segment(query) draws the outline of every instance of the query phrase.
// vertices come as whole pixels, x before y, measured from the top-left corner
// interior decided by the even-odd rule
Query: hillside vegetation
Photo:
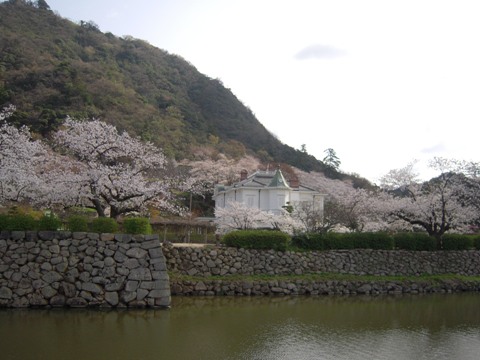
[[[179,159],[192,157],[192,146],[210,146],[232,157],[240,157],[246,154],[253,154],[263,161],[292,164],[305,171],[328,171],[328,176],[337,177],[343,176],[312,156],[280,142],[257,120],[252,111],[242,104],[229,89],[225,88],[219,80],[209,78],[197,71],[195,67],[183,58],[152,46],[144,41],[127,36],[122,38],[109,33],[102,33],[94,23],[85,20],[76,24],[57,15],[44,6],[35,6],[23,0],[10,0],[0,4],[0,106],[15,104],[18,110],[10,120],[17,124],[28,124],[34,132],[46,136],[60,125],[67,115],[79,118],[98,118],[162,147],[167,155]]]

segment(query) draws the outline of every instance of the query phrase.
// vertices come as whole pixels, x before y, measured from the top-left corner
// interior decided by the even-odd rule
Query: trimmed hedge
[[[279,251],[284,251],[287,249],[290,239],[289,235],[286,234],[279,231],[259,230],[237,230],[239,231],[234,231],[227,234],[223,237],[223,241],[227,246],[248,249],[271,249]]]
[[[84,216],[79,215],[75,215],[70,217],[67,222],[67,229],[73,232],[88,232],[89,228],[88,218]]]
[[[459,234],[446,234],[442,236],[442,240],[443,250],[466,250],[470,249],[474,247],[474,238],[471,236]]]
[[[296,247],[300,249],[309,250],[325,250],[325,243],[323,235],[325,234],[315,233],[310,234],[304,233],[306,234],[302,234],[293,236],[291,240],[292,246]]]
[[[9,216],[5,214],[0,214],[0,231],[5,230],[7,230],[9,222]]]
[[[377,249],[390,250],[394,248],[394,243],[393,239],[390,235],[383,233],[317,233],[313,234],[303,234],[292,237],[292,245],[301,249],[310,250],[329,250],[352,249]]]
[[[93,219],[91,226],[92,226],[92,230],[93,232],[102,233],[114,233],[118,231],[118,224],[115,219],[112,218],[101,217]]]
[[[123,224],[123,230],[128,234],[152,234],[152,228],[150,224],[150,220],[147,218],[125,218]]]
[[[425,233],[398,233],[393,235],[396,249],[415,251],[433,251],[437,250],[437,239]]]
[[[441,241],[425,233],[398,233],[392,236],[385,233],[315,233],[297,235],[292,238],[292,245],[298,248],[306,250],[315,250],[364,249],[370,249],[393,250],[394,248],[403,250],[416,251],[457,250],[480,249],[480,235],[446,234],[442,236]]]
[[[394,241],[391,235],[385,233],[379,232],[374,233],[350,233],[346,234],[347,236],[353,238],[354,248],[359,249],[371,249],[394,250]]]
[[[37,229],[39,230],[52,231],[56,231],[60,229],[62,225],[62,221],[56,216],[53,214],[45,214],[38,220],[37,225]]]
[[[15,231],[24,231],[35,230],[37,227],[37,222],[34,217],[28,214],[15,214],[13,215],[2,215],[0,219],[0,230]]]

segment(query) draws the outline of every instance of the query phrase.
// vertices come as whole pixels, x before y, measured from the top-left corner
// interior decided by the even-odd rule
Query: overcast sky
[[[283,142],[299,150],[304,143],[308,152],[321,160],[325,149],[333,148],[342,162],[341,169],[346,172],[354,172],[375,181],[391,169],[403,167],[416,158],[420,161],[417,169],[425,178],[431,175],[423,170],[427,160],[437,156],[466,160],[479,161],[480,91],[480,2],[472,0],[398,1],[242,0],[80,0],[46,0],[52,9],[72,21],[93,20],[103,32],[109,31],[118,36],[128,35],[146,40],[153,45],[183,57],[209,77],[218,78],[244,103],[251,108],[260,122]]]

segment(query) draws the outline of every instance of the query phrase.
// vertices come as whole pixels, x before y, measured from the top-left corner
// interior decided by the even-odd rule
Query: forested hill
[[[86,20],[76,24],[53,13],[45,1],[10,0],[0,4],[0,106],[12,103],[18,108],[12,120],[19,124],[27,124],[36,132],[45,135],[57,127],[67,115],[79,118],[98,118],[161,146],[167,154],[178,159],[188,157],[192,146],[210,145],[227,154],[238,156],[245,152],[255,153],[262,161],[291,163],[304,170],[324,171],[325,165],[312,156],[281,143],[257,120],[251,110],[246,107],[218,80],[212,79],[198,72],[194,66],[179,56],[170,54],[141,40],[126,36],[121,38],[109,33],[102,33],[94,23]]]

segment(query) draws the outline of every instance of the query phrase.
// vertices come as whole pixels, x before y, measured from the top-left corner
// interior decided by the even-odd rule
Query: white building
[[[294,207],[304,204],[308,204],[312,205],[317,209],[323,211],[325,193],[324,195],[313,189],[300,185],[298,180],[293,180],[287,183],[280,169],[274,171],[258,171],[249,176],[246,170],[242,170],[240,181],[230,186],[217,185],[214,192],[215,208],[221,208],[228,207],[229,202],[240,202],[250,207],[258,208],[263,211],[280,214],[284,206],[291,205]]]

